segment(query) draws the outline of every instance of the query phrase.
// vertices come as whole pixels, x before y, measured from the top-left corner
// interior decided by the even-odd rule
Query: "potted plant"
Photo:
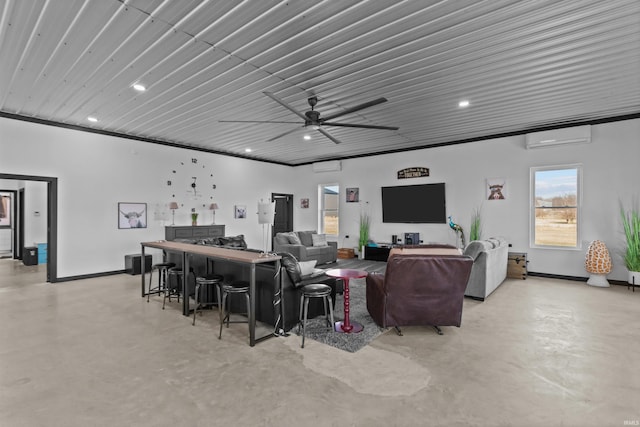
[[[621,205],[621,216],[626,242],[626,248],[624,254],[624,259],[626,267],[629,270],[628,283],[638,285],[640,285],[640,212],[636,209],[632,209],[627,212]]]
[[[470,231],[470,241],[479,240],[481,239],[481,215],[480,208],[476,208],[472,214],[471,220]]]
[[[192,225],[194,226],[198,225],[197,224],[198,213],[195,212],[195,209],[192,209],[191,217],[192,221]]]
[[[359,251],[360,258],[364,258],[364,247],[368,243],[369,239],[370,223],[370,216],[366,213],[360,213],[359,230]]]

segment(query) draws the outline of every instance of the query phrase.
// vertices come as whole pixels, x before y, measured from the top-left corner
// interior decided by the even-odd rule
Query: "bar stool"
[[[333,307],[331,295],[331,288],[329,285],[321,284],[309,284],[301,287],[300,311],[298,329],[298,334],[302,328],[302,339],[301,348],[304,348],[305,335],[307,326],[307,320],[309,300],[312,298],[323,298],[324,314],[330,330],[334,329],[334,322]],[[329,308],[329,316],[327,312],[327,303]]]
[[[224,278],[224,275],[214,274],[209,275],[196,277],[195,294],[194,298],[195,300],[195,305],[194,312],[193,321],[192,325],[195,325],[196,314],[199,310],[202,316],[202,309],[199,307],[202,305],[206,305],[217,304],[213,302],[200,303],[200,299],[201,289],[205,287],[210,290],[217,290],[218,284],[222,282]],[[207,292],[207,295],[213,295],[213,292]],[[218,307],[220,301],[217,301]]]
[[[237,280],[227,284],[221,283],[218,288],[218,299],[220,302],[220,324],[219,339],[221,339],[222,330],[225,320],[227,324],[227,328],[229,327],[229,323],[246,323],[250,324],[251,320],[249,286],[249,282],[245,281]],[[230,321],[231,300],[227,301],[228,296],[235,294],[244,294],[246,299],[247,321]],[[222,296],[220,296],[220,292],[222,292]],[[228,306],[228,310],[225,310]]]
[[[167,287],[168,268],[175,267],[175,263],[167,262],[159,263],[153,265],[150,272],[149,281],[149,290],[147,294],[147,302],[149,302],[150,294],[158,294],[166,292]],[[152,278],[154,269],[158,271],[158,286],[154,288],[151,287],[153,282]]]
[[[167,278],[167,284],[163,300],[163,305],[162,309],[165,310],[166,299],[168,298],[171,303],[171,296],[176,296],[180,303],[180,293],[182,286],[182,269],[178,267],[173,267],[168,269]],[[171,285],[175,282],[175,286]]]

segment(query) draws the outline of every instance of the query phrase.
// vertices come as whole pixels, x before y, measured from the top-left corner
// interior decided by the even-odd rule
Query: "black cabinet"
[[[23,257],[22,257],[24,266],[25,265],[37,265],[38,263],[38,248],[36,247],[24,247],[23,253]]]
[[[125,255],[125,271],[127,274],[136,275],[141,274],[141,254],[131,254],[129,255]],[[145,272],[150,272],[152,267],[152,255],[145,254]]]
[[[391,246],[380,246],[376,247],[366,246],[364,248],[364,260],[380,261],[384,261],[386,262],[389,256],[389,253],[392,248]]]
[[[192,226],[165,226],[165,240],[170,241],[177,239],[184,239],[216,237],[224,237],[225,229],[225,225],[217,225]]]

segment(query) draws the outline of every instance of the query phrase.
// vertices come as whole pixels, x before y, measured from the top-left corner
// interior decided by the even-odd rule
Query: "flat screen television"
[[[382,197],[383,223],[446,223],[445,183],[430,184],[399,186],[382,187]]]

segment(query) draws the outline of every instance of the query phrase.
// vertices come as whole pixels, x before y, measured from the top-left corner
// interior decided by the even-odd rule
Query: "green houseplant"
[[[629,272],[629,283],[640,285],[640,212],[636,209],[632,209],[627,211],[621,206],[620,210],[622,222],[626,243],[626,247],[624,253],[624,258],[625,264]]]
[[[479,240],[481,239],[481,215],[480,208],[476,208],[472,214],[471,218],[470,233],[470,241]]]
[[[359,244],[358,248],[360,252],[361,256],[364,256],[364,246],[368,243],[369,239],[370,225],[370,216],[366,213],[361,213],[359,223]]]

